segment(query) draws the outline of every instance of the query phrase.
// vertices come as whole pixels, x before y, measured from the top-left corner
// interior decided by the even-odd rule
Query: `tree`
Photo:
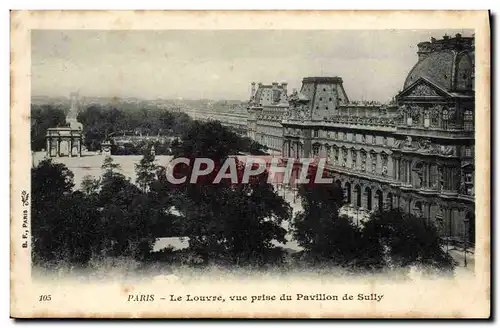
[[[178,191],[176,205],[183,216],[182,227],[185,233],[190,239],[190,250],[202,257],[205,263],[216,261],[223,264],[252,265],[263,265],[267,263],[280,260],[281,253],[276,251],[273,241],[285,242],[286,230],[280,225],[286,220],[290,220],[291,208],[283,199],[277,195],[273,187],[267,183],[267,173],[260,174],[248,184],[233,184],[227,178],[216,184],[211,183],[221,168],[223,162],[231,155],[239,153],[241,144],[239,137],[217,122],[204,123],[195,121],[188,130],[184,131],[180,141],[173,144],[175,157],[187,157],[193,162],[196,157],[210,158],[215,162],[215,168],[212,174],[198,179],[197,183],[171,186],[170,188]],[[190,180],[192,167],[181,166],[185,176]],[[236,162],[240,182],[243,171],[243,164]]]
[[[425,219],[409,214],[401,212],[398,208],[394,210],[374,213],[364,225],[363,234],[364,242],[366,246],[371,245],[371,249],[383,254],[379,257],[384,266],[405,267],[416,265],[442,270],[452,270],[455,264],[450,255],[443,250],[442,242],[437,229],[434,224]]]
[[[299,188],[299,196],[301,200],[303,210],[296,214],[292,228],[294,239],[305,249],[304,254],[306,259],[314,264],[326,264],[330,263],[340,265],[348,265],[354,263],[360,252],[361,232],[348,217],[343,216],[339,217],[339,209],[344,203],[344,197],[342,188],[336,184],[312,184],[301,184]],[[308,174],[310,181],[315,175],[315,169]]]
[[[118,176],[122,176],[125,177],[119,172],[121,168],[119,164],[114,162],[114,159],[110,156],[106,156],[101,167],[101,169],[105,171],[104,172],[102,176],[102,183],[104,184],[106,183],[108,179]]]
[[[81,186],[80,188],[85,195],[88,196],[97,194],[98,191],[100,187],[100,179],[97,179],[90,175],[85,175],[87,176],[84,176],[81,182]]]
[[[59,127],[66,125],[65,112],[63,107],[48,104],[44,105],[31,105],[31,146],[33,151],[39,151],[46,148],[46,137],[47,129]]]
[[[159,167],[155,163],[155,156],[149,151],[145,151],[142,158],[139,164],[135,164],[136,176],[136,182],[139,186],[143,192],[149,191],[151,185],[156,179],[156,173]]]
[[[58,163],[53,163],[50,158],[41,161],[36,167],[31,169],[31,174],[32,196],[34,206],[40,204],[47,204],[60,198],[63,196],[71,193],[74,186],[73,179],[74,175],[64,164]]]
[[[100,226],[100,218],[97,208],[91,203],[87,201],[81,192],[72,192],[73,185],[73,174],[64,164],[55,164],[48,160],[44,160],[36,167],[32,169],[32,204],[31,229],[33,244],[32,256],[34,264],[44,266],[69,264],[86,265],[97,248],[99,238]]]

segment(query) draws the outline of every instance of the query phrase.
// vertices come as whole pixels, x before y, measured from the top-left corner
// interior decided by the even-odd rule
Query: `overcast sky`
[[[285,30],[173,31],[32,31],[32,95],[68,96],[70,92],[79,91],[81,96],[109,96],[146,98],[229,99],[248,100],[251,81],[266,83],[287,81],[291,90],[300,88],[302,78],[308,76],[339,76],[343,78],[345,88],[350,100],[388,100],[401,90],[405,77],[417,60],[416,45],[422,41],[429,41],[431,36],[439,39],[446,33],[451,36],[458,32],[469,37],[473,32],[465,30],[433,30],[327,31]]]

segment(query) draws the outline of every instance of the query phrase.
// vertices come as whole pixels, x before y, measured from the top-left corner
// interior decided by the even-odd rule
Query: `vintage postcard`
[[[490,30],[488,11],[11,11],[11,317],[16,318],[490,318]]]

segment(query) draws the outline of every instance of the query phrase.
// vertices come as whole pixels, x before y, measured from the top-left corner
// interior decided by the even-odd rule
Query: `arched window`
[[[319,154],[319,149],[320,145],[318,144],[314,144],[313,147],[313,156],[318,156]]]

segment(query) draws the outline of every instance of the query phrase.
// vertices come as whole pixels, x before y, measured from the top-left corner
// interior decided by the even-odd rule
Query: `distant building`
[[[395,98],[393,103],[383,105],[376,102],[350,102],[342,85],[342,79],[338,77],[320,77],[304,78],[301,91],[292,93],[288,99],[290,108],[282,123],[283,129],[283,156],[292,158],[317,156],[326,158],[329,170],[336,183],[344,188],[347,201],[355,207],[371,211],[383,208],[399,208],[432,221],[439,227],[443,235],[458,239],[473,241],[474,209],[474,38],[457,35],[452,38],[446,36],[442,39],[418,44],[418,61],[408,74],[402,90]]]
[[[248,105],[247,136],[266,146],[270,149],[277,152],[281,152],[283,141],[283,129],[281,125],[281,121],[288,108],[288,104],[287,83],[280,83],[274,82],[270,85],[264,85],[260,82],[255,89],[256,83],[252,81],[251,88],[250,100]]]

